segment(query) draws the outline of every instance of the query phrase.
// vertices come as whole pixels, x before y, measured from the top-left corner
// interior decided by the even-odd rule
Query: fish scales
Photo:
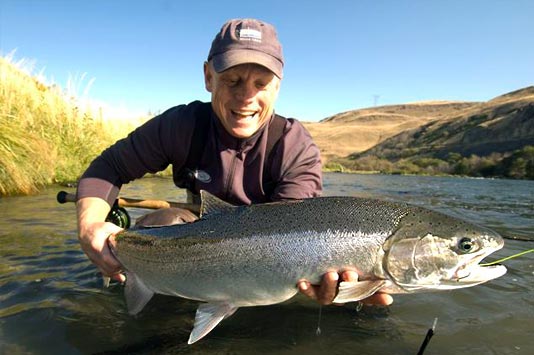
[[[251,234],[268,235],[290,231],[296,232],[310,230],[320,232],[334,229],[359,230],[366,234],[370,234],[393,230],[400,219],[407,214],[412,207],[402,204],[396,204],[384,202],[380,205],[373,204],[370,200],[351,197],[326,197],[318,199],[307,199],[293,202],[264,204],[258,205],[236,207],[223,213],[215,213],[194,223],[182,225],[171,226],[163,228],[139,230],[134,233],[141,235],[155,236],[159,238],[206,237],[210,239],[216,238],[239,237],[247,238]]]
[[[137,257],[152,265],[150,272],[163,269],[173,273],[180,271],[186,280],[195,275],[196,280],[221,283],[220,287],[228,288],[228,278],[248,283],[261,278],[263,284],[267,278],[274,283],[283,283],[294,291],[296,282],[303,277],[316,282],[326,268],[346,267],[354,263],[348,256],[358,251],[365,255],[373,255],[375,250],[365,250],[378,248],[383,240],[376,237],[380,235],[384,238],[394,229],[399,218],[407,213],[399,209],[377,208],[364,199],[328,197],[321,200],[311,199],[285,204],[268,204],[236,208],[228,213],[212,215],[195,223],[151,230],[147,229],[124,234],[124,242],[130,241],[133,252],[131,258]],[[359,263],[361,269],[367,260],[367,273],[372,270],[374,259],[368,258]],[[119,257],[128,265],[128,249],[123,246]],[[142,235],[150,235],[151,252],[146,251],[147,238]],[[175,283],[182,284],[186,281],[174,277]],[[138,242],[145,253],[135,249]],[[235,287],[230,287],[228,292],[235,292]],[[229,265],[233,274],[227,273]],[[330,212],[326,215],[324,209]]]
[[[317,284],[325,271],[357,269],[361,278],[369,280],[358,285],[340,284],[339,300],[352,301],[363,298],[380,289],[392,293],[432,289],[466,287],[500,276],[506,271],[501,270],[481,272],[476,264],[486,255],[502,247],[502,239],[494,232],[447,215],[407,204],[351,197],[329,197],[238,207],[232,206],[202,191],[202,218],[194,223],[159,228],[124,231],[117,235],[112,250],[127,271],[127,302],[132,313],[139,312],[154,292],[209,302],[199,307],[190,342],[194,342],[209,332],[219,321],[233,313],[238,307],[274,304],[287,300],[297,293],[296,283],[303,278]],[[463,250],[458,250],[459,241],[469,239],[473,256]],[[142,299],[132,293],[143,293]],[[476,272],[466,272],[470,268],[475,268]]]

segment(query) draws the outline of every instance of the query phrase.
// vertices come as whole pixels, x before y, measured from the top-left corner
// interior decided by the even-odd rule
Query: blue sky
[[[210,96],[204,89],[202,67],[213,38],[225,21],[231,18],[256,17],[275,25],[283,45],[286,65],[279,99],[276,106],[278,114],[307,121],[316,121],[343,111],[372,106],[431,100],[485,101],[501,94],[534,84],[534,0],[477,0],[417,1],[387,0],[319,1],[290,0],[270,1],[183,1],[161,0],[141,1],[109,0],[76,1],[72,0],[0,0],[0,50],[3,56],[15,49],[15,59],[27,58],[34,61],[34,71],[42,73],[64,88],[68,78],[79,78],[86,73],[79,86],[93,82],[88,88],[90,98],[126,108],[134,112],[159,112],[175,105],[198,99],[208,101]]]

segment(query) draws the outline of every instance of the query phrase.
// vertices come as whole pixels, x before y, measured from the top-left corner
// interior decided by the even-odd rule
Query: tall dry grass
[[[66,96],[59,87],[46,85],[42,80],[36,78],[23,60],[15,63],[10,56],[0,57],[0,195],[27,194],[37,192],[43,186],[53,183],[76,181],[90,161],[105,148],[134,128],[134,124],[124,120],[105,120],[92,114],[86,107],[81,107],[76,98]]]

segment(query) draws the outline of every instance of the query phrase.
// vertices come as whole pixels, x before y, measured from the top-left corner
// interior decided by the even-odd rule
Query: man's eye
[[[230,79],[227,81],[228,85],[233,86],[237,85],[239,81],[238,79]]]

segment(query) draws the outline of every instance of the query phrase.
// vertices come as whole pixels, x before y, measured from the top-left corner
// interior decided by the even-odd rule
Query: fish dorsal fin
[[[201,197],[201,202],[200,217],[203,218],[209,215],[218,214],[231,211],[237,208],[231,204],[224,201],[213,195],[207,191],[201,189],[200,193]]]
[[[199,306],[196,313],[194,327],[189,337],[188,344],[192,344],[205,336],[224,319],[232,315],[238,308],[228,303],[204,303]]]

